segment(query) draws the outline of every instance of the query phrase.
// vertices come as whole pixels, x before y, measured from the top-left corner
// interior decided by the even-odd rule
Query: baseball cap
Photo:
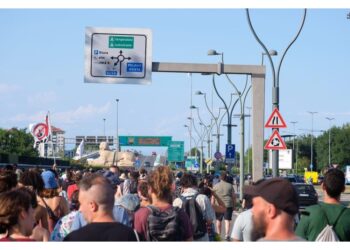
[[[58,188],[58,185],[56,180],[55,175],[52,171],[44,171],[41,175],[42,178],[44,182],[44,188],[47,189],[54,189]]]
[[[283,210],[289,214],[294,215],[298,213],[298,206],[299,208],[298,199],[298,195],[295,189],[291,183],[287,180],[283,178],[272,178],[265,180],[260,180],[254,184],[249,186],[244,186],[244,194],[250,195],[253,197],[260,197],[272,204],[279,209]]]

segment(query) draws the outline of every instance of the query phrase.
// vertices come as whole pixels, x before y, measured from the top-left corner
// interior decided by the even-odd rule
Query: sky
[[[206,93],[211,104],[212,86],[211,77],[196,74],[164,73],[152,73],[152,84],[146,85],[84,83],[84,52],[86,27],[120,28],[146,28],[152,30],[152,62],[203,63],[219,63],[220,57],[206,55],[210,48],[224,53],[224,59],[226,64],[260,65],[263,50],[254,37],[248,25],[245,9],[240,8],[176,9],[67,9],[0,9],[0,76],[0,128],[8,129],[12,127],[25,128],[31,123],[43,122],[47,111],[51,111],[51,124],[64,130],[67,138],[84,135],[104,135],[104,117],[106,136],[116,136],[116,99],[118,98],[119,135],[144,136],[172,136],[174,141],[185,141],[185,151],[189,148],[189,134],[184,125],[189,123],[192,84],[192,104],[198,107],[201,118],[207,125],[210,121],[210,115],[205,106],[203,97],[193,94],[199,90]],[[280,130],[281,134],[294,133],[291,121],[297,121],[294,132],[299,135],[308,133],[311,128],[311,116],[308,111],[318,112],[314,117],[314,130],[328,130],[329,122],[326,117],[334,118],[331,126],[341,126],[350,121],[349,81],[350,35],[350,19],[346,19],[350,8],[328,9],[308,9],[303,30],[284,58],[280,74],[280,111],[288,127]],[[303,9],[299,8],[287,9],[253,9],[249,11],[254,28],[268,49],[275,49],[279,54],[273,58],[276,69],[287,46],[296,34],[301,22]],[[271,66],[266,63],[265,116],[266,121],[272,111],[272,79]],[[218,89],[228,104],[234,89],[223,76],[215,76]],[[246,80],[245,76],[230,76],[239,90],[243,90]],[[239,127],[233,129],[232,141],[239,151]],[[223,105],[214,93],[213,108],[215,115]],[[145,153],[153,151],[164,153],[165,148],[140,148]],[[222,127],[221,151],[223,151],[226,138],[226,128]],[[265,129],[265,139],[271,135],[271,129]],[[251,97],[248,93],[246,106],[251,106]],[[194,111],[195,124],[199,127],[197,115]],[[250,119],[246,118],[246,135]],[[233,119],[233,123],[239,123],[239,119]],[[235,109],[234,114],[238,114],[241,110]],[[266,56],[263,62],[268,63]]]

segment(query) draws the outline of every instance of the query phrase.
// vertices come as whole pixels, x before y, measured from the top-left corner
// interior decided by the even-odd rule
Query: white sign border
[[[118,84],[130,84],[147,85],[151,83],[152,79],[152,32],[150,29],[132,28],[106,28],[86,27],[85,32],[85,58],[84,81],[86,83],[95,83]],[[141,79],[139,78],[122,78],[100,77],[95,77],[91,75],[91,57],[92,59],[91,50],[91,38],[94,33],[124,34],[135,35],[142,35],[146,36],[146,64],[144,68],[145,70],[145,77]]]

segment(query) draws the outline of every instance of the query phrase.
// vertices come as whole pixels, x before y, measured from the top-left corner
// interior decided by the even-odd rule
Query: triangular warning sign
[[[276,150],[287,149],[286,145],[284,141],[280,135],[278,131],[279,130],[275,130],[269,139],[264,148],[264,149],[269,150],[269,149],[274,150]]]
[[[279,111],[277,108],[275,108],[269,118],[265,125],[265,128],[285,128],[287,127],[286,124]]]

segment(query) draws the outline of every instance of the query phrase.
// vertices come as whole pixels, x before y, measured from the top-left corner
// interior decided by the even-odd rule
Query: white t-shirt
[[[252,213],[252,209],[249,209],[239,214],[234,223],[233,230],[232,228],[231,238],[241,241],[251,241],[251,233],[253,228]]]

